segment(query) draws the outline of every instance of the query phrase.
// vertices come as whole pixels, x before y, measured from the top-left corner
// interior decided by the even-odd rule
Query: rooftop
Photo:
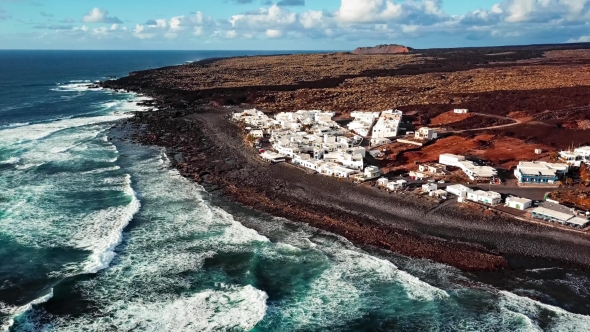
[[[532,200],[526,198],[516,197],[511,196],[506,199],[507,202],[509,202],[509,201],[518,203],[522,204],[526,204],[532,202]]]
[[[538,214],[556,219],[564,222],[572,218],[574,216],[571,214],[560,212],[542,207],[538,207],[531,212],[533,213]]]

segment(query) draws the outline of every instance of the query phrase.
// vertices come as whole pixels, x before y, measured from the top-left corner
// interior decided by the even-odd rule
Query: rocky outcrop
[[[351,53],[359,55],[368,54],[402,54],[411,52],[410,48],[402,45],[392,44],[388,45],[384,44],[373,47],[360,47],[356,49]]]

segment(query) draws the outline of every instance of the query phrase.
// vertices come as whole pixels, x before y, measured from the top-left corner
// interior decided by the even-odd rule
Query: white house
[[[430,140],[437,139],[438,135],[438,134],[434,129],[426,127],[422,127],[417,131],[415,133],[415,139],[426,140]]]
[[[425,192],[429,193],[434,191],[438,190],[438,186],[436,184],[430,183],[428,184],[426,184],[422,185],[422,191]]]
[[[392,191],[395,191],[404,189],[407,185],[407,181],[403,180],[399,180],[395,181],[391,181],[387,184],[387,188]]]
[[[492,167],[486,166],[480,166],[471,161],[467,161],[465,157],[460,155],[446,154],[441,154],[439,157],[439,163],[445,165],[459,167],[471,180],[476,181],[488,181],[497,176],[498,174],[496,169]]]
[[[473,191],[472,189],[463,185],[457,184],[458,185],[453,185],[447,186],[446,190],[447,192],[455,195],[461,197],[467,197],[468,193]]]
[[[506,198],[506,206],[516,209],[521,210],[526,210],[526,209],[531,207],[532,205],[532,200],[524,198],[510,196]]]
[[[590,163],[590,146],[585,146],[577,148],[572,151],[561,151],[559,154],[559,159],[564,162],[576,167],[580,167],[581,163]]]
[[[273,163],[284,162],[286,157],[271,151],[266,151],[261,154],[260,155],[261,158],[266,161]]]
[[[410,171],[409,174],[410,178],[421,181],[422,180],[425,178],[429,177],[428,176],[425,172],[415,171]]]
[[[454,109],[454,113],[459,114],[464,114],[469,113],[469,110],[467,109]]]
[[[252,130],[248,133],[251,135],[255,138],[261,138],[265,135],[264,134],[263,130]]]
[[[376,183],[377,186],[386,187],[388,185],[389,181],[387,178],[381,178],[377,180]]]
[[[446,166],[441,164],[433,163],[430,163],[426,164],[420,164],[419,167],[419,171],[434,174],[444,174],[446,170]]]
[[[378,120],[373,127],[372,134],[372,140],[376,140],[381,139],[394,137],[398,135],[399,124],[401,120],[402,116],[402,111],[396,110],[388,110],[381,113]]]
[[[351,117],[355,120],[348,124],[349,130],[353,131],[362,136],[368,136],[369,132],[370,132],[371,128],[375,122],[380,116],[380,112],[366,112],[356,111],[351,113]]]
[[[489,191],[477,190],[479,191],[471,191],[467,193],[467,199],[472,201],[477,202],[493,205],[496,205],[501,203],[501,194],[495,192]]]

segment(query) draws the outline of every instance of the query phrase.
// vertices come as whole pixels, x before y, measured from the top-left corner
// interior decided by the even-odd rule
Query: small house
[[[521,210],[526,210],[526,209],[531,207],[532,205],[532,200],[524,198],[509,196],[506,200],[506,206],[516,209]]]
[[[376,181],[377,186],[384,187],[386,187],[388,185],[389,181],[387,178],[381,178]]]
[[[472,189],[463,185],[457,184],[458,185],[453,185],[447,186],[446,191],[457,196],[465,198],[465,196],[466,198],[468,193],[473,191]]]
[[[491,205],[496,205],[500,203],[501,203],[501,198],[502,200],[501,194],[495,192],[489,191],[477,190],[479,191],[472,191],[467,193],[467,199],[476,202],[483,203]]]
[[[438,190],[432,191],[429,194],[429,196],[434,197],[441,199],[447,199],[447,193],[445,190],[439,189]]]
[[[422,187],[422,191],[428,193],[434,192],[434,191],[438,190],[438,186],[436,184],[432,184],[430,183],[428,184],[424,184]]]
[[[467,109],[454,109],[454,113],[457,114],[465,114],[469,113],[469,110]]]

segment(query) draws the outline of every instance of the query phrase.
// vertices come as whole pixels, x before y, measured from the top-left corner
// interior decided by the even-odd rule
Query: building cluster
[[[441,154],[439,157],[439,164],[456,167],[460,168],[472,181],[483,182],[491,181],[496,178],[498,174],[496,169],[492,167],[488,166],[481,166],[472,161],[466,160],[465,156],[449,154]]]
[[[269,140],[275,152],[266,151],[261,154],[262,159],[272,162],[280,162],[289,159],[294,164],[314,171],[327,176],[342,178],[352,178],[358,181],[363,181],[378,178],[381,174],[377,167],[365,167],[364,160],[366,153],[366,149],[360,146],[362,138],[352,134],[332,120],[334,113],[315,110],[302,110],[295,112],[282,112],[272,118],[257,110],[253,109],[233,114],[232,119],[237,122],[243,122],[251,134],[261,132],[270,136]],[[380,113],[376,113],[377,118]]]
[[[580,167],[582,163],[590,164],[590,146],[581,147],[568,151],[561,151],[559,154],[559,159],[564,162],[568,164],[576,167]]]
[[[385,188],[390,191],[400,191],[405,189],[408,185],[408,181],[404,180],[390,180],[386,178],[380,178],[376,183],[377,186]]]

